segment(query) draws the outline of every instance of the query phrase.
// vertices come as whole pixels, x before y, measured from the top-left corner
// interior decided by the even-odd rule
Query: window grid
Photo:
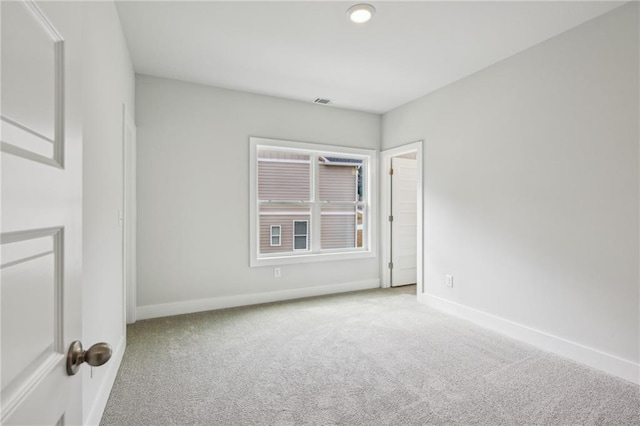
[[[293,252],[308,251],[315,253],[362,251],[367,248],[367,234],[366,229],[369,225],[366,217],[367,203],[364,195],[368,189],[368,183],[365,178],[362,183],[363,189],[362,194],[358,194],[357,185],[357,179],[354,179],[355,191],[354,201],[342,201],[320,200],[320,191],[319,160],[321,156],[336,156],[355,159],[363,161],[360,167],[365,170],[368,165],[368,158],[362,156],[337,153],[326,154],[328,153],[298,150],[291,151],[309,155],[311,185],[310,190],[310,200],[267,200],[257,199],[258,209],[262,206],[293,206],[297,207],[308,206],[311,213],[311,235],[316,237],[311,238],[311,247],[309,247],[309,225],[307,229],[305,248],[296,248],[296,237],[303,237],[294,233],[292,240]],[[329,248],[322,248],[321,227],[322,210],[324,206],[341,207],[348,209],[355,209],[357,225],[357,211],[363,212],[362,238],[361,246],[357,246],[358,225],[354,227],[354,233],[355,247]],[[280,253],[259,254],[260,257],[286,256],[288,252],[278,252]],[[286,152],[290,150],[270,146],[266,151],[281,151]],[[258,157],[259,162],[265,160]]]
[[[267,210],[279,209],[290,214],[302,211],[308,212],[308,217],[294,222],[306,222],[306,231],[304,235],[294,232],[292,222],[282,224],[279,241],[283,251],[275,250],[261,251],[261,247],[279,247],[273,245],[278,239],[272,237],[272,233],[252,232],[252,249],[251,266],[258,266],[262,259],[271,263],[279,259],[286,263],[322,260],[332,260],[335,256],[342,255],[353,257],[371,257],[376,255],[372,252],[373,214],[370,205],[372,201],[371,185],[375,183],[375,172],[369,169],[375,164],[375,151],[362,149],[321,146],[316,150],[312,144],[251,138],[252,150],[252,188],[253,198],[252,218],[257,232],[265,225],[262,221],[265,215],[275,215]],[[292,157],[307,156],[308,160],[292,162],[309,163],[309,200],[292,199],[287,200],[273,199],[260,199],[258,164],[262,162],[279,162],[286,163],[287,153]],[[320,167],[330,165],[335,168],[348,167],[353,168],[353,180],[350,187],[352,201],[346,201],[343,196],[341,201],[330,200],[323,185],[324,200],[320,200]],[[331,235],[349,235],[344,238],[345,246],[341,246],[340,237],[334,239],[334,244],[323,244],[322,221],[326,216],[333,225],[349,229],[342,234],[336,231]],[[269,244],[260,243],[261,238],[269,238]],[[268,155],[279,160],[264,160]],[[328,156],[331,164],[323,163]],[[343,215],[344,221],[334,217]],[[312,259],[317,255],[324,255],[316,259]],[[285,261],[288,256],[291,260]],[[327,181],[323,180],[325,186]]]

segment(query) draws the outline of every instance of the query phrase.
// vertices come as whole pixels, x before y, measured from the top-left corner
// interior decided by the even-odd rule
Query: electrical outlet
[[[446,286],[451,287],[453,287],[453,276],[451,275],[446,275]]]
[[[275,278],[277,278],[281,277],[281,269],[280,267],[277,267],[273,268],[273,273]]]

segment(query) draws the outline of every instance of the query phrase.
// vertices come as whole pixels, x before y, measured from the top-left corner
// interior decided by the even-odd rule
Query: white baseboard
[[[268,292],[210,298],[154,305],[137,306],[137,319],[140,320],[213,310],[264,303],[331,294],[376,288],[380,287],[380,279],[365,280],[329,285]]]
[[[425,294],[417,300],[428,306],[470,321],[480,326],[493,330],[510,337],[533,345],[548,351],[611,374],[636,384],[640,384],[640,364],[606,353],[530,327],[457,303],[429,294]]]
[[[103,381],[99,389],[93,404],[86,420],[85,425],[91,426],[95,425],[99,425],[108,401],[109,396],[117,375],[120,366],[122,361],[126,346],[126,336],[123,336],[120,340],[112,355],[111,360],[101,368],[107,368]]]

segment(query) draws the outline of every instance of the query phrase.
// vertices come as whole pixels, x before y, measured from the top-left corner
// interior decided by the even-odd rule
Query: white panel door
[[[0,297],[1,339],[1,424],[6,425],[41,425],[78,424],[82,423],[81,380],[79,375],[69,376],[66,371],[66,354],[69,343],[81,338],[81,184],[82,144],[79,55],[81,50],[81,4],[77,2],[60,3],[0,2],[1,24],[1,161],[1,274]]]
[[[393,268],[391,274],[391,286],[397,286],[415,284],[417,280],[417,177],[417,163],[415,159],[397,158],[392,158],[393,174],[391,180],[391,208],[393,219],[391,224],[392,234],[392,257]]]

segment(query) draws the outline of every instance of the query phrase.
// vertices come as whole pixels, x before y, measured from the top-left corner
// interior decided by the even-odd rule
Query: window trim
[[[282,234],[282,229],[281,225],[270,225],[270,247],[279,247],[281,246]],[[274,236],[278,238],[278,244],[274,244],[273,241]],[[273,234],[273,232],[276,227],[278,230],[278,234],[277,236]]]
[[[254,267],[354,259],[372,258],[377,256],[377,233],[378,229],[377,210],[377,190],[378,180],[377,176],[378,162],[376,150],[301,142],[253,137],[249,137],[250,149],[249,161],[250,187],[250,228],[250,266]],[[364,172],[365,230],[363,237],[366,242],[366,247],[362,248],[330,249],[320,250],[320,238],[310,238],[314,235],[319,235],[320,220],[310,222],[307,226],[307,250],[296,250],[292,253],[275,253],[259,254],[259,221],[257,193],[257,178],[258,150],[263,148],[305,152],[312,151],[316,155],[326,154],[330,156],[350,155],[364,158],[366,164]],[[318,191],[318,180],[314,173],[316,168],[312,167],[312,181],[314,185],[311,191]],[[315,216],[313,209],[317,209],[320,217],[320,206],[324,203],[310,203],[312,208],[311,217]]]

